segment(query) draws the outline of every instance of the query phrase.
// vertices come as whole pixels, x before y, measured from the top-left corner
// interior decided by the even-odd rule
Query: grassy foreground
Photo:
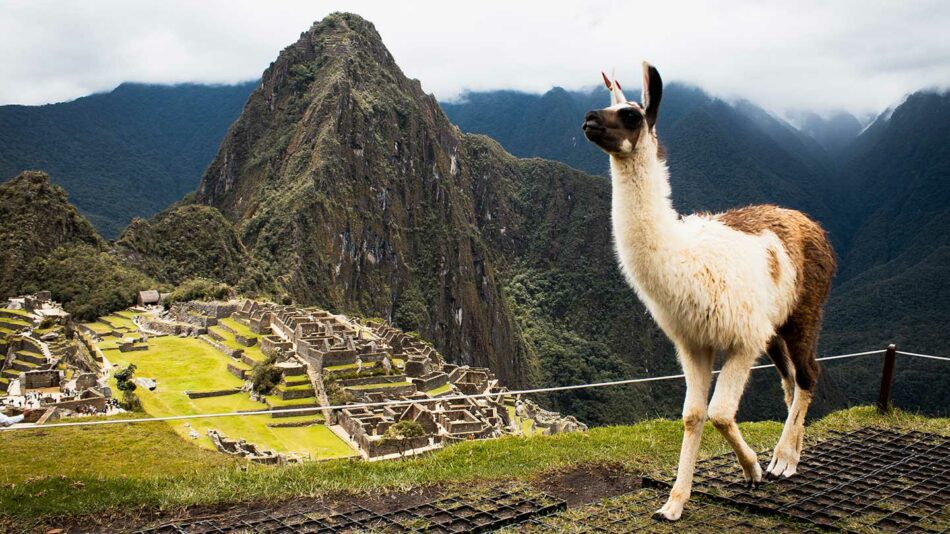
[[[630,426],[602,427],[583,433],[527,438],[513,437],[457,444],[429,455],[397,461],[373,463],[339,460],[283,467],[245,466],[195,447],[181,447],[181,439],[164,424],[2,433],[0,456],[3,460],[0,484],[0,512],[17,524],[27,525],[37,520],[58,517],[175,508],[189,505],[311,497],[343,492],[357,493],[403,489],[436,484],[458,485],[497,480],[531,479],[545,473],[583,464],[613,464],[622,466],[633,474],[652,472],[671,473],[677,459],[682,425],[677,421],[653,420]],[[882,418],[872,408],[864,407],[837,412],[809,426],[808,437],[819,437],[831,430],[846,430],[872,425],[950,433],[950,419],[932,419],[899,412]],[[756,450],[771,448],[782,430],[779,422],[742,423],[745,437]],[[702,457],[728,451],[726,444],[708,424],[703,438]]]

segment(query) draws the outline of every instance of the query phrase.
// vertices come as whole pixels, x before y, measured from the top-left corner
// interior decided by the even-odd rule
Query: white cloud
[[[297,1],[275,3],[244,0],[132,2],[115,0],[46,2],[7,0],[0,7],[0,103],[37,104],[64,100],[111,89],[123,81],[228,83],[256,78],[276,55],[312,23],[332,11],[353,11],[374,22],[402,69],[442,99],[450,99],[464,90],[508,88],[539,92],[556,85],[574,89],[598,83],[599,70],[617,66],[619,79],[630,87],[638,84],[640,58],[654,61],[666,79],[693,83],[723,97],[743,97],[778,112],[794,108],[822,111],[841,108],[860,114],[880,110],[916,89],[950,86],[950,4],[939,0],[904,2],[897,6],[857,0],[748,3],[736,0],[717,2],[538,2],[486,1],[477,2]]]

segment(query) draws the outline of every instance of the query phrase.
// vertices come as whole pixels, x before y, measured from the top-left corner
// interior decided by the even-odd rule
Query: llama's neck
[[[671,203],[668,173],[665,163],[657,158],[653,151],[639,153],[631,158],[610,158],[612,181],[612,218],[618,251],[625,262],[630,258],[623,257],[630,255],[646,260],[652,254],[675,245],[680,241],[678,215]]]

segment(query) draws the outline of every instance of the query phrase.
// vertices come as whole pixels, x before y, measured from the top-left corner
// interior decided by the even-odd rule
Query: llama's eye
[[[626,108],[619,110],[618,114],[621,121],[626,128],[637,128],[642,120],[642,116],[639,111],[633,108]]]

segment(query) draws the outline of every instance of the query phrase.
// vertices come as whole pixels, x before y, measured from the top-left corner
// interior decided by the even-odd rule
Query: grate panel
[[[870,426],[850,433],[834,433],[833,437],[806,447],[797,474],[791,478],[774,481],[767,480],[756,489],[746,488],[734,456],[729,454],[700,462],[696,471],[694,492],[729,504],[763,512],[779,514],[835,530],[881,532],[947,532],[950,528],[950,438],[916,431],[900,433]],[[667,487],[670,482],[653,479],[653,483]]]
[[[495,488],[489,491],[442,498],[432,502],[381,514],[359,506],[352,506],[342,511],[323,508],[280,514],[271,514],[258,512],[223,518],[208,519],[162,525],[155,528],[139,531],[143,533],[180,534],[231,533],[291,533],[302,532],[325,533],[360,532],[403,533],[413,532],[450,533],[460,532],[473,533],[492,531],[510,525],[520,523],[541,515],[554,513],[565,509],[564,501],[539,492],[522,488]]]

